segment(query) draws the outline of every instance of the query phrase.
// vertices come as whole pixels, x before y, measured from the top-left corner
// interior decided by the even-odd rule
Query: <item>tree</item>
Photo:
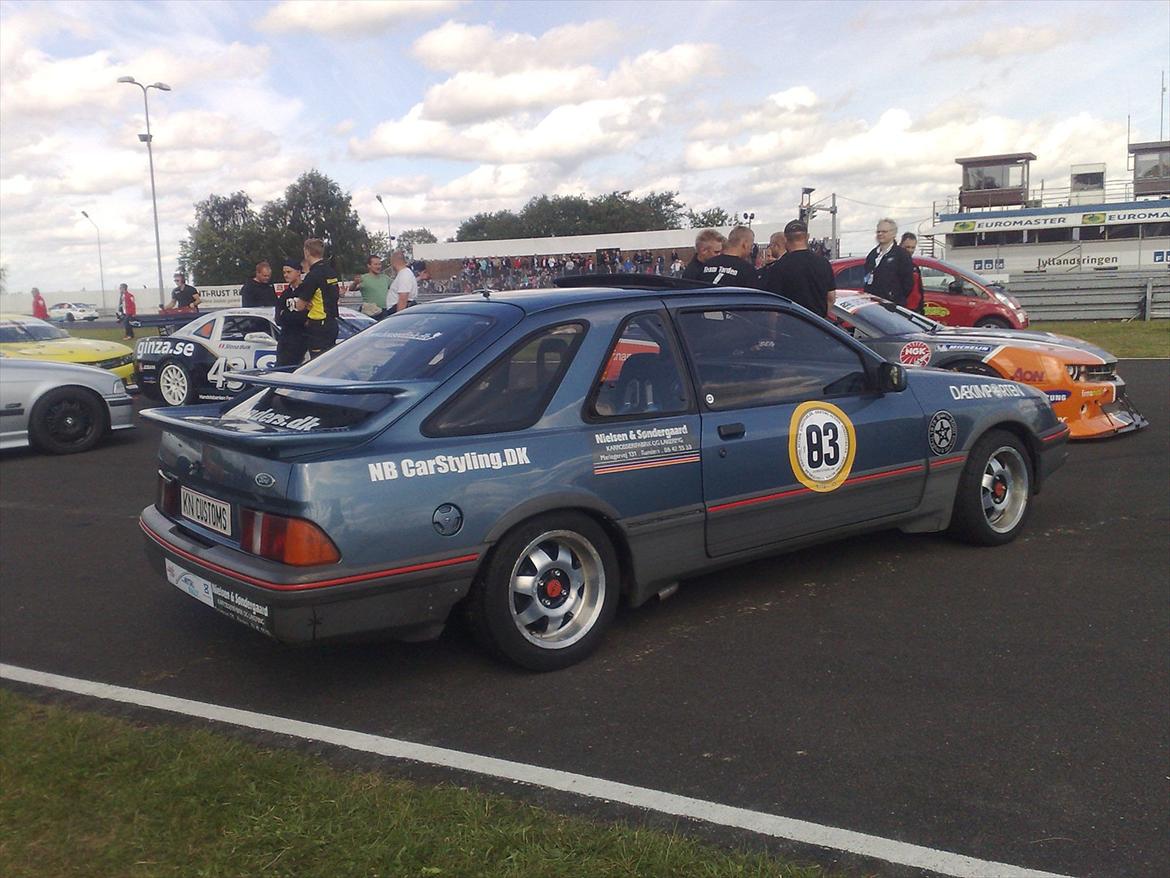
[[[364,268],[366,255],[386,251],[387,241],[384,232],[371,237],[352,208],[350,195],[326,175],[313,170],[304,174],[288,187],[282,196],[268,203],[257,214],[248,195],[242,191],[226,196],[213,195],[195,205],[196,221],[188,230],[188,237],[180,245],[180,265],[201,283],[237,283],[252,275],[256,263],[265,259],[277,268],[285,259],[300,259],[305,238],[318,237],[326,242],[328,255],[335,257],[340,275],[347,276]]]
[[[403,250],[409,260],[414,258],[414,244],[437,243],[437,238],[428,228],[421,228],[404,230],[397,236],[397,247]],[[380,252],[375,249],[373,252]]]
[[[735,221],[734,215],[721,208],[715,207],[704,211],[698,212],[687,210],[686,215],[690,228],[717,228],[732,225]]]
[[[616,191],[588,199],[583,196],[538,196],[529,200],[518,214],[511,211],[478,214],[464,221],[457,231],[456,240],[465,241],[612,233],[680,228],[685,209],[676,192],[652,192],[639,198],[633,198],[628,191]]]

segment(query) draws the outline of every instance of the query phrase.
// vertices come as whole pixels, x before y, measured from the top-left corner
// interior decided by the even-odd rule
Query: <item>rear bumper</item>
[[[367,637],[376,634],[413,640],[438,634],[453,606],[466,595],[478,565],[479,554],[418,561],[385,570],[339,576],[291,568],[218,545],[207,546],[150,506],[144,510],[140,519],[148,561],[164,581],[231,619],[290,645]]]

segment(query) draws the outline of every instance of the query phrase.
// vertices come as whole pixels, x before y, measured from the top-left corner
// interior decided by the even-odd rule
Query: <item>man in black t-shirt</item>
[[[807,224],[799,220],[794,220],[785,225],[784,234],[787,253],[768,267],[762,279],[762,288],[786,297],[821,317],[828,319],[828,310],[835,299],[835,280],[830,261],[809,249]]]
[[[184,272],[175,272],[174,279],[176,286],[172,291],[172,297],[168,307],[172,309],[180,308],[197,310],[200,302],[200,297],[197,289],[186,283],[186,278]]]
[[[713,229],[704,229],[696,236],[694,257],[687,265],[683,273],[683,278],[694,280],[701,280],[703,268],[706,262],[720,255],[722,251],[725,239],[719,232]]]
[[[704,263],[700,280],[715,286],[730,286],[754,288],[758,287],[759,280],[758,275],[750,259],[754,243],[754,232],[747,226],[737,226],[731,230],[722,249],[722,253]]]
[[[243,307],[273,307],[276,303],[276,295],[274,286],[271,282],[272,270],[270,264],[266,261],[262,261],[256,265],[253,278],[246,281],[240,289],[241,303]]]

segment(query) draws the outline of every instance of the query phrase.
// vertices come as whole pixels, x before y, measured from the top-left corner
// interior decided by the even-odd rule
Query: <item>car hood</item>
[[[1078,354],[1086,354],[1103,362],[1115,362],[1116,358],[1110,353],[1083,340],[1042,331],[983,328],[950,327],[933,333],[922,333],[923,339],[935,342],[958,341],[966,342],[1024,347],[1075,361]]]
[[[128,347],[119,343],[97,340],[70,338],[25,343],[15,342],[0,345],[0,349],[5,356],[28,359],[86,363],[131,356],[134,352]]]

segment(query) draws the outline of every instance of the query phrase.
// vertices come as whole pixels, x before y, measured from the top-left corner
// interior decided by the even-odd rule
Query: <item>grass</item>
[[[124,341],[123,337],[124,333],[121,327],[111,327],[107,328],[88,326],[61,326],[73,337],[124,343],[133,346],[133,341]],[[135,329],[136,337],[157,335],[157,331],[152,327],[151,329]]]
[[[568,817],[493,795],[446,785],[425,786],[371,772],[342,771],[301,752],[265,749],[228,735],[171,725],[150,725],[44,704],[0,689],[0,874],[13,878],[40,876],[323,876],[435,876],[499,878],[586,878],[613,876],[662,876],[823,878],[821,867],[788,865],[761,853],[730,852],[681,835]]]
[[[1170,320],[1159,319],[1148,321],[1045,321],[1032,323],[1030,328],[1079,338],[1092,343],[1120,358],[1135,357],[1170,357]]]

